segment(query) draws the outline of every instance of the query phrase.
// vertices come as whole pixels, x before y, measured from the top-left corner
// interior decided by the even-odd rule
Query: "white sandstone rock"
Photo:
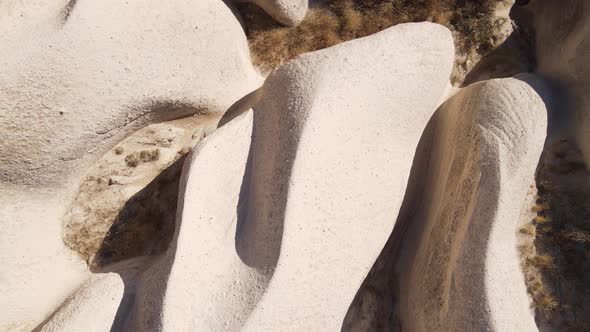
[[[147,124],[197,113],[224,112],[233,102],[257,88],[261,80],[251,65],[246,38],[238,21],[223,1],[209,0],[195,2],[186,0],[165,1],[145,0],[128,3],[110,0],[97,2],[77,0],[66,19],[57,9],[52,20],[42,20],[33,26],[18,26],[0,35],[0,131],[4,134],[0,153],[0,182],[41,186],[63,185],[63,179],[81,168],[130,132]]]
[[[161,329],[169,331],[192,330],[338,330],[349,304],[391,232],[402,200],[415,149],[424,128],[446,89],[453,62],[453,45],[450,33],[445,27],[428,23],[399,25],[371,36],[301,56],[272,73],[259,93],[253,112],[249,111],[220,128],[197,147],[185,164],[175,239],[167,254],[141,277],[130,325],[139,330]]]
[[[299,24],[304,18],[308,9],[308,0],[233,0],[239,2],[250,2],[260,7],[277,21],[282,24],[289,26],[294,26]]]
[[[120,276],[115,273],[109,273],[105,274],[97,274],[93,275],[84,282],[75,293],[64,302],[56,313],[52,315],[48,321],[38,330],[43,332],[58,331],[62,332],[91,331],[110,331],[116,318],[118,309],[125,306],[121,301],[124,297],[125,286],[123,281]]]
[[[397,267],[399,278],[401,320],[403,328],[412,331],[535,331],[536,327],[521,268],[516,236],[519,218],[543,148],[547,127],[547,115],[544,102],[543,83],[531,74],[516,78],[500,79],[476,83],[462,90],[445,103],[436,113],[421,145],[429,146],[421,160],[423,170],[416,175],[420,180],[408,209],[413,214],[406,221],[410,229],[404,236]]]
[[[8,0],[0,4],[0,184],[0,261],[2,268],[0,279],[0,329],[32,329],[53,311],[87,274],[84,263],[66,250],[62,241],[62,217],[78,182],[87,168],[112,146],[131,132],[148,124],[193,114],[221,113],[242,96],[258,88],[262,80],[251,66],[246,38],[239,22],[224,2],[217,0],[175,0],[171,1],[145,0],[125,2],[112,0],[44,1],[24,1]]]
[[[125,331],[125,325],[129,308],[133,305],[135,297],[135,279],[149,257],[139,257],[111,265],[109,270],[117,272],[104,271],[91,275],[85,282],[80,285],[76,291],[63,302],[60,306],[36,331],[43,332],[57,331],[61,332],[94,331],[98,332],[107,331]]]

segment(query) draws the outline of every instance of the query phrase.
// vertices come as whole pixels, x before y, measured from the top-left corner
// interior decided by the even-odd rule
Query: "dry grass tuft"
[[[534,254],[534,246],[529,245],[525,244],[522,244],[518,245],[518,250],[522,258],[523,257],[529,257]]]
[[[590,331],[590,293],[590,208],[590,186],[588,181],[590,174],[586,171],[579,150],[570,140],[559,138],[549,143],[536,177],[538,193],[536,205],[531,209],[538,214],[533,220],[535,236],[533,245],[519,247],[524,263],[525,280],[537,314],[537,322],[554,330]]]
[[[448,27],[454,34],[457,54],[461,54],[457,61],[454,80],[461,80],[465,73],[475,65],[477,59],[491,51],[498,43],[501,38],[498,27],[501,23],[494,18],[492,7],[497,0],[325,0],[321,5],[311,8],[303,22],[297,27],[283,27],[278,25],[257,7],[249,4],[241,5],[239,9],[243,15],[247,34],[254,63],[264,72],[268,72],[283,63],[301,54],[329,47],[348,40],[364,37],[400,23],[426,21],[434,22]]]
[[[538,309],[545,311],[553,311],[557,309],[559,305],[559,303],[555,297],[549,294],[542,292],[540,292],[536,298],[535,305]]]
[[[537,224],[545,224],[551,221],[550,218],[544,215],[537,215],[533,220],[534,223]]]
[[[519,232],[526,235],[533,236],[535,235],[535,229],[534,225],[530,224],[526,224],[528,225],[522,226],[519,230]]]
[[[559,309],[560,304],[558,299],[553,295],[551,290],[546,286],[540,273],[536,270],[534,266],[525,269],[525,275],[528,291],[531,296],[532,301],[531,306],[546,315],[554,312]]]
[[[556,267],[553,257],[546,255],[538,255],[540,256],[535,256],[531,258],[527,259],[527,263],[532,265],[539,269],[544,270],[554,270]]]
[[[545,211],[550,209],[550,207],[548,203],[546,202],[539,202],[533,206],[531,210],[534,212],[540,212]]]

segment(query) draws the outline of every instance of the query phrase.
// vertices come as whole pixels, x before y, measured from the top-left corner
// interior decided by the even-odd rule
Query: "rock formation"
[[[402,24],[365,37],[297,57],[270,73],[264,82],[252,66],[242,25],[231,5],[222,0],[118,1],[63,0],[26,2],[11,0],[0,3],[0,264],[0,331],[190,331],[359,330],[400,328],[412,331],[537,330],[519,261],[516,233],[548,131],[548,110],[564,100],[562,121],[572,127],[586,158],[590,162],[590,118],[585,57],[588,53],[588,3],[568,0],[564,6],[541,0],[531,5],[537,31],[538,74],[522,74],[511,78],[484,80],[502,73],[475,72],[472,77],[480,82],[452,91],[449,84],[455,55],[450,30],[431,22]],[[154,217],[142,209],[154,201],[129,202],[150,190],[167,191],[178,186],[178,205],[166,217],[176,222],[162,231],[158,251],[137,245],[99,253],[117,234],[111,220],[128,204],[138,207],[125,212],[146,219]],[[180,130],[170,123],[149,134],[170,150],[122,155],[122,149],[153,142],[121,141],[147,125],[188,116],[200,117]],[[306,0],[235,0],[255,3],[283,25],[298,25],[309,8]],[[196,142],[173,186],[149,188],[150,181],[172,163],[179,165],[188,147]],[[99,168],[100,163],[116,162],[121,169],[161,158],[166,161],[134,172]],[[388,317],[355,318],[363,309]],[[389,297],[379,309],[369,293]],[[122,241],[148,241],[127,232]]]
[[[409,208],[411,215],[401,222],[408,223],[408,232],[403,240],[398,267],[402,326],[412,331],[464,330],[530,331],[536,329],[521,269],[516,237],[521,210],[526,209],[525,202],[543,146],[547,127],[547,113],[542,96],[527,81],[538,89],[542,85],[536,77],[525,76],[520,78],[498,79],[476,83],[462,90],[442,105],[433,118],[430,130],[425,133],[425,145],[430,147],[426,158],[421,160],[424,172],[415,175],[423,181],[413,197],[415,203]]]
[[[538,64],[538,72],[555,81],[563,91],[560,108],[562,120],[566,125],[573,124],[572,128],[566,129],[572,131],[583,154],[586,164],[590,166],[590,67],[586,62],[590,55],[590,2],[581,0],[569,0],[557,2],[546,0],[537,0],[528,5],[528,10],[532,16],[533,24],[536,34],[536,56]]]
[[[287,26],[294,26],[300,23],[304,18],[308,9],[308,0],[232,0],[236,2],[250,2],[255,4],[263,9],[274,19],[280,23]]]
[[[2,133],[0,155],[0,257],[3,267],[0,289],[0,307],[5,310],[0,320],[0,329],[31,329],[48,315],[84,277],[86,265],[64,249],[61,232],[62,216],[77,184],[88,167],[112,146],[132,132],[148,124],[194,114],[220,114],[239,98],[258,87],[261,80],[250,63],[247,42],[240,23],[226,4],[219,0],[189,1],[145,1],[132,2],[80,0],[48,4],[13,1],[3,2],[0,41],[0,129]]]
[[[186,189],[178,217],[176,241],[162,261],[146,272],[139,284],[136,310],[138,329],[203,330],[232,330],[242,327],[252,330],[338,328],[350,302],[393,227],[411,164],[406,156],[412,154],[425,125],[445,90],[452,67],[453,47],[449,32],[441,26],[424,23],[401,25],[368,37],[300,57],[270,75],[261,91],[260,101],[254,105],[254,115],[246,113],[221,128],[203,142],[185,168]],[[160,307],[146,316],[145,309],[153,304],[154,289],[167,284]],[[162,323],[152,319],[161,310]],[[297,297],[295,301],[283,301],[283,297]],[[393,169],[397,175],[394,179],[388,176]],[[189,278],[195,287],[185,285]],[[366,60],[375,65],[366,68]],[[317,267],[308,272],[309,265]]]
[[[1,128],[4,136],[0,162],[0,181],[11,184],[55,187],[64,184],[64,178],[86,168],[88,163],[131,132],[148,124],[198,113],[222,113],[235,101],[258,87],[260,80],[250,63],[246,39],[238,21],[224,2],[212,0],[200,1],[196,4],[189,1],[160,2],[145,0],[131,4],[84,1],[73,1],[60,10],[55,10],[52,19],[45,19],[30,25],[18,25],[4,32],[0,38],[4,71],[0,72]]]

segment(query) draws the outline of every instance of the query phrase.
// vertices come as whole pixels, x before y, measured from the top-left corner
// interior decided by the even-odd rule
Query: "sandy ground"
[[[218,116],[209,117],[192,117],[148,126],[129,136],[104,155],[88,172],[80,186],[75,200],[69,207],[64,217],[63,237],[66,244],[81,255],[89,264],[98,267],[133,257],[162,254],[168,246],[174,231],[174,221],[178,192],[178,182],[184,157],[193,146],[216,128]]]

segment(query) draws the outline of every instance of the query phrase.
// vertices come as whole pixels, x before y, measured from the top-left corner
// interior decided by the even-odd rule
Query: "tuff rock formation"
[[[548,110],[563,102],[563,128],[572,128],[588,161],[588,88],[584,58],[588,51],[588,7],[585,2],[569,0],[562,4],[539,0],[529,7],[537,33],[538,73],[491,80],[485,71],[476,74],[478,82],[456,91],[449,88],[454,54],[451,33],[444,27],[430,23],[401,24],[370,36],[300,56],[277,69],[263,81],[252,66],[244,32],[235,11],[222,0],[131,1],[6,1],[0,3],[0,264],[0,331],[80,331],[359,330],[400,328],[413,331],[450,330],[537,330],[517,253],[517,224],[526,202],[548,129]],[[171,148],[151,173],[163,171],[186,146],[199,142],[187,157],[180,178],[175,223],[167,228],[173,236],[167,248],[145,255],[122,253],[120,261],[94,265],[96,250],[83,259],[65,247],[63,238],[74,251],[77,243],[88,243],[93,223],[110,217],[87,207],[104,204],[116,215],[117,206],[106,202],[109,193],[139,197],[148,190],[125,185],[151,182],[140,176],[148,167],[113,175],[105,185],[90,186],[97,163],[125,160],[113,147],[143,126],[187,116],[203,117],[185,131],[163,126],[152,133]],[[305,17],[308,1],[252,1],[284,25],[295,25]],[[203,123],[220,118],[219,125],[210,136]],[[115,235],[104,224],[105,242]],[[102,190],[102,195],[92,195],[87,188]],[[128,167],[140,165],[130,158]],[[117,147],[134,147],[135,141]]]
[[[235,101],[259,86],[261,80],[250,63],[247,42],[240,23],[226,4],[219,0],[189,1],[80,1],[30,2],[10,1],[2,3],[0,45],[0,184],[0,260],[3,266],[0,284],[0,306],[3,310],[0,329],[32,329],[54,310],[88,273],[84,263],[64,248],[61,235],[62,217],[79,181],[88,167],[117,142],[147,124],[195,114],[221,114]]]

